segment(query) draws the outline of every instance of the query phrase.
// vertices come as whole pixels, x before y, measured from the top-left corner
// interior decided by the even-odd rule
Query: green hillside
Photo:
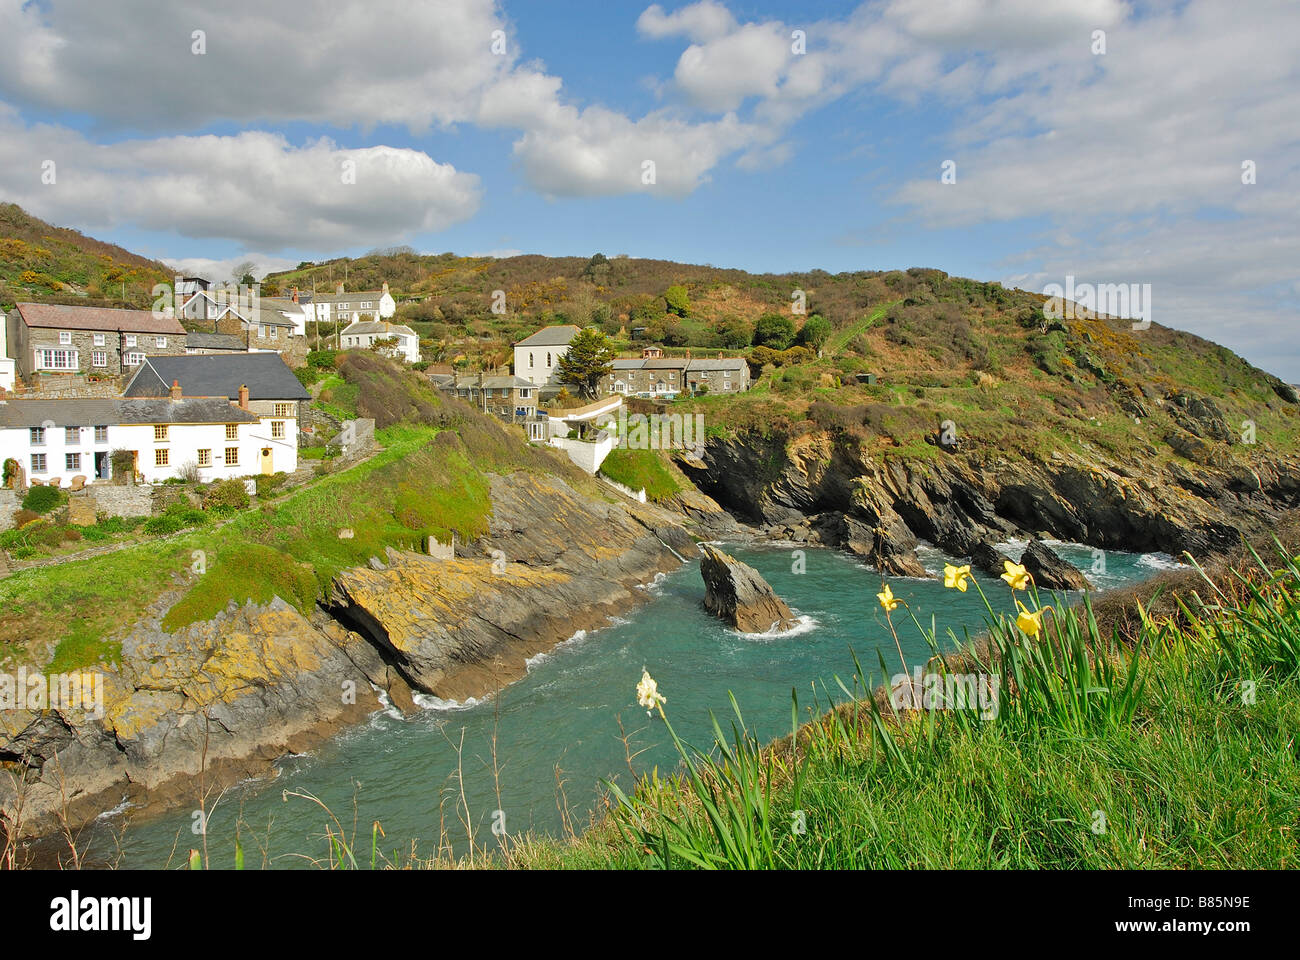
[[[172,282],[172,271],[164,265],[67,228],[56,227],[28,214],[15,204],[0,202],[0,309],[11,309],[14,303],[27,300],[145,308],[153,302],[151,292],[155,284]]]

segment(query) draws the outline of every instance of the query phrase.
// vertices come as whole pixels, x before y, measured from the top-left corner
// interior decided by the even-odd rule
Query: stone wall
[[[13,524],[13,515],[20,507],[21,498],[15,490],[9,489],[0,489],[0,531],[11,529]]]
[[[132,485],[95,484],[87,488],[86,493],[95,500],[97,512],[109,516],[132,517],[147,517],[152,515],[153,497],[154,488],[149,485],[130,486]]]
[[[21,394],[26,397],[47,399],[62,398],[111,398],[119,396],[125,383],[122,378],[114,377],[92,380],[81,374],[38,374],[29,377]]]

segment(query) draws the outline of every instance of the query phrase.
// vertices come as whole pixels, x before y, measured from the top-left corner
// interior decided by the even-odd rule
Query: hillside
[[[15,204],[0,202],[0,310],[9,310],[15,302],[26,300],[91,304],[95,305],[145,307],[152,303],[151,291],[155,284],[172,282],[172,271],[162,264],[67,228],[56,227],[28,214]]]

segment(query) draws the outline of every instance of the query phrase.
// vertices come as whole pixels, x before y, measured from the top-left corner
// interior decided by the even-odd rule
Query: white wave
[[[372,689],[374,689],[381,706],[380,713],[393,719],[403,721],[406,719],[401,710],[394,705],[388,695],[387,691],[372,684]]]
[[[755,640],[782,639],[796,636],[810,632],[821,625],[819,621],[810,615],[796,615],[796,626],[784,630],[770,629],[764,632],[746,633],[737,631],[737,635],[746,639]]]
[[[1184,569],[1187,565],[1164,553],[1155,552],[1144,554],[1137,560],[1137,565],[1162,570]]]
[[[667,575],[663,572],[658,572],[649,583],[637,585],[639,589],[644,590],[651,595],[657,597],[663,595],[663,589],[662,585]]]
[[[97,815],[96,820],[106,820],[121,814],[136,805],[127,799],[123,799],[123,801],[113,808],[104,811]]]
[[[449,700],[422,693],[412,693],[412,701],[423,709],[433,711],[456,711],[470,709],[481,704],[485,701],[478,698],[470,697],[463,701]]]

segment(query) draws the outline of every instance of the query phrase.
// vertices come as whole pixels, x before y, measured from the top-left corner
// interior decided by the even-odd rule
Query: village
[[[177,277],[173,288],[148,311],[19,301],[0,328],[0,450],[4,487],[17,506],[30,489],[44,486],[68,491],[69,515],[89,524],[106,515],[141,516],[153,509],[149,488],[169,483],[239,481],[253,495],[258,477],[310,478],[313,464],[299,458],[301,447],[342,446],[357,435],[373,436],[373,423],[335,423],[313,411],[313,395],[297,374],[313,350],[372,350],[419,372],[433,388],[507,424],[525,442],[556,447],[589,474],[596,474],[615,445],[696,452],[703,438],[702,416],[644,413],[682,397],[743,392],[750,388],[750,367],[740,356],[666,356],[662,346],[650,343],[627,355],[602,357],[604,376],[592,387],[566,382],[561,363],[584,330],[573,324],[549,324],[513,344],[513,364],[472,371],[421,362],[420,337],[407,325],[392,322],[398,305],[388,288],[350,292],[340,282],[333,292],[264,297],[256,287],[219,286],[199,277]],[[12,510],[2,510],[0,530],[13,526]],[[627,400],[641,401],[641,412],[629,414]],[[644,490],[621,490],[643,502]]]

